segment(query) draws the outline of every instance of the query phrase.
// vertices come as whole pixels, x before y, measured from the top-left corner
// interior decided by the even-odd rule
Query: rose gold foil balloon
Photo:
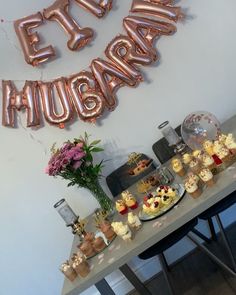
[[[69,95],[67,91],[66,78],[61,78],[50,82],[46,82],[38,81],[39,92],[40,92],[44,116],[47,122],[51,124],[59,125],[67,122],[72,118],[73,112],[71,103]],[[55,91],[56,91],[60,106],[61,110],[61,114],[58,114],[57,109],[57,105],[55,102]]]
[[[101,18],[105,15],[107,11],[111,10],[112,6],[112,0],[101,0],[98,2],[94,0],[75,0],[77,3],[90,12],[96,16],[96,17]]]
[[[109,44],[105,51],[106,56],[111,60],[116,63],[116,64],[120,69],[126,73],[128,73],[131,78],[133,78],[138,81],[143,81],[142,76],[139,70],[133,64],[147,65],[151,63],[152,63],[152,59],[150,58],[148,54],[143,53],[139,51],[138,50],[137,46],[132,39],[128,37],[123,35],[118,35],[120,36],[115,37]]]
[[[155,48],[153,44],[155,38],[161,35],[170,35],[176,32],[176,28],[174,25],[164,22],[162,22],[146,18],[134,16],[129,16],[123,19],[123,24],[129,37],[137,44],[144,53],[149,54],[153,61],[157,60],[157,53]],[[142,31],[145,30],[146,34]]]
[[[27,110],[26,114],[27,116],[27,127],[31,127],[36,126],[40,124],[40,120],[38,100],[37,91],[37,82],[30,81],[26,81],[22,91],[17,91],[12,81],[4,81],[3,79],[2,84],[3,98],[2,109],[2,125],[10,127],[15,127],[15,110],[19,111],[23,109]]]
[[[36,27],[40,26],[43,22],[43,18],[41,13],[39,12],[37,13],[15,21],[14,24],[15,31],[19,39],[24,55],[26,62],[31,65],[36,66],[40,63],[42,63],[46,61],[53,56],[55,56],[55,52],[52,46],[44,47],[46,48],[37,49],[36,46],[40,41],[40,39],[37,33],[37,32],[32,33],[31,30]]]
[[[114,94],[118,88],[119,88],[125,85],[133,86],[137,86],[137,82],[135,78],[131,78],[128,73],[126,73],[120,70],[118,65],[111,61],[111,62],[106,61],[99,58],[93,60],[91,66],[92,71],[98,83],[105,98],[107,108],[110,110],[114,110],[116,106],[116,100]]]
[[[132,6],[130,11],[134,13],[141,13],[153,15],[158,17],[165,18],[169,19],[169,20],[177,22],[179,19],[183,18],[183,12],[182,12],[180,7],[167,6],[162,4],[160,4],[160,1],[148,0],[133,0]],[[169,1],[165,1],[163,2],[167,2]]]
[[[69,14],[68,11],[70,3],[70,0],[56,0],[51,6],[44,10],[43,14],[46,19],[51,20],[57,21],[64,29],[69,35],[70,37],[69,41],[67,43],[68,48],[71,50],[77,50],[85,46],[90,42],[93,36],[93,30],[90,28],[81,28]]]
[[[105,100],[95,79],[92,73],[87,71],[82,72],[72,76],[68,80],[68,84],[67,82],[69,93],[70,91],[72,101],[79,116],[82,120],[90,122],[95,122],[98,117],[100,117],[104,109],[105,104]]]

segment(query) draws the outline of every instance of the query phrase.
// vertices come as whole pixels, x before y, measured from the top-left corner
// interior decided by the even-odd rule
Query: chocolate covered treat
[[[95,240],[93,242],[93,247],[96,252],[100,252],[101,251],[105,248],[106,248],[106,246],[105,242],[103,238],[99,236],[100,237],[95,238]]]
[[[74,281],[77,276],[77,274],[75,270],[73,268],[69,263],[69,261],[68,261],[64,263],[63,263],[60,268],[61,271],[71,282]]]
[[[93,247],[92,242],[84,240],[79,246],[78,246],[81,251],[86,257],[90,257],[96,254],[96,253]]]
[[[99,225],[100,229],[105,236],[107,240],[112,241],[116,235],[116,234],[113,229],[111,225],[108,221],[105,221],[103,222]]]
[[[77,256],[75,253],[71,259],[72,261],[72,266],[76,273],[80,276],[84,278],[85,277],[89,274],[90,270],[90,268],[88,262],[87,263],[86,259],[82,253],[78,253]]]

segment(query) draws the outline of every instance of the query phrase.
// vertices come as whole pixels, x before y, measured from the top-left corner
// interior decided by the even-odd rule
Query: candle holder
[[[186,144],[184,143],[183,142],[181,137],[179,137],[179,136],[169,123],[169,121],[165,121],[158,126],[158,128],[162,133],[165,138],[169,144],[170,147],[173,147],[175,153],[178,154],[183,154],[186,148]]]
[[[72,209],[68,204],[65,199],[61,199],[61,200],[57,202],[54,206],[54,207],[65,222],[67,227],[71,227],[72,229],[72,233],[75,234],[80,235],[78,236],[83,237],[85,234],[86,236],[85,226],[86,222],[84,220],[80,220],[79,218],[80,217],[76,215]]]

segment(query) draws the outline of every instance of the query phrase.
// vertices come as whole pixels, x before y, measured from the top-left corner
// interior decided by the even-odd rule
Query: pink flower
[[[49,174],[49,167],[48,165],[45,169],[45,173],[48,174]]]
[[[73,167],[76,171],[79,167],[80,169],[80,167],[82,163],[81,161],[76,161],[73,165]]]

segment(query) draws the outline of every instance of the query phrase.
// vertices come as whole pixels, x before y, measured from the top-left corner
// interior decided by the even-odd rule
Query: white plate
[[[173,201],[169,204],[165,206],[162,207],[157,213],[152,215],[144,213],[142,209],[140,210],[139,215],[140,220],[145,221],[149,221],[161,216],[165,214],[178,204],[183,197],[185,193],[185,189],[183,185],[181,184],[175,184],[171,185],[171,187],[176,189],[177,191],[177,195]],[[142,208],[143,203],[141,203],[140,205]]]

